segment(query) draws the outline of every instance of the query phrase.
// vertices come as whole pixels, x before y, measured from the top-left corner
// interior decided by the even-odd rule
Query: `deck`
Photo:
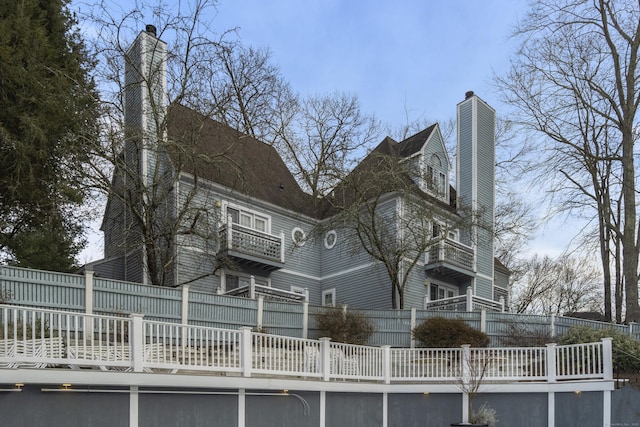
[[[468,348],[440,349],[361,346],[332,342],[325,337],[317,340],[256,333],[246,326],[237,330],[206,327],[148,320],[137,314],[126,317],[108,316],[0,305],[0,369],[47,369],[92,370],[149,374],[200,375],[207,374],[245,377],[294,378],[304,381],[336,381],[390,384],[456,384],[479,377],[486,383],[588,381],[612,379],[612,351],[610,338],[594,343],[566,346],[551,344],[544,347],[508,348]]]

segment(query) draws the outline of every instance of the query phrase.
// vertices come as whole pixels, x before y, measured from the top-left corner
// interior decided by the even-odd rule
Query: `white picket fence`
[[[612,379],[612,346],[609,338],[596,343],[562,346],[550,344],[545,347],[525,348],[471,348],[467,346],[452,349],[402,348],[363,346],[332,342],[327,337],[316,340],[257,333],[245,326],[236,330],[196,326],[148,320],[137,314],[126,317],[108,316],[0,305],[0,368],[91,367],[107,371],[156,372],[200,371],[234,373],[246,377],[261,375],[298,377],[320,380],[349,380],[391,383],[402,382],[457,382],[479,377],[484,381],[502,382],[519,381],[544,381]]]

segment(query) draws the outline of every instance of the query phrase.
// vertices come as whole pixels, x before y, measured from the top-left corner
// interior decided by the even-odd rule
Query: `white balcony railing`
[[[468,312],[484,310],[505,313],[505,299],[501,296],[498,302],[496,301],[474,295],[471,287],[468,287],[465,294],[452,297],[434,300],[430,300],[425,296],[424,309],[429,310],[464,311]]]
[[[263,259],[280,263],[284,263],[284,232],[277,236],[229,222],[221,227],[220,234],[221,249],[248,255]]]
[[[248,377],[254,374],[301,377],[313,380],[328,381],[332,379],[375,381],[385,383],[420,382],[457,383],[477,366],[483,367],[483,381],[491,382],[581,380],[613,380],[611,338],[595,343],[564,346],[550,344],[545,347],[523,348],[497,348],[415,349],[363,346],[333,343],[327,338],[315,340],[255,333],[248,327],[232,330],[145,320],[142,315],[133,314],[129,317],[102,316],[0,305],[0,369],[63,367],[91,367],[107,371],[113,370],[149,373],[187,371],[226,372]]]
[[[292,302],[308,302],[309,298],[309,294],[308,289],[304,288],[304,293],[294,292],[263,285],[256,283],[254,276],[251,276],[248,283],[226,291],[224,295],[237,296],[241,296],[246,298],[255,299],[259,296],[274,300]]]
[[[426,262],[427,264],[439,262],[443,262],[458,266],[470,271],[475,271],[475,263],[474,250],[470,247],[458,242],[449,239],[445,239],[440,241],[429,249],[426,254]]]

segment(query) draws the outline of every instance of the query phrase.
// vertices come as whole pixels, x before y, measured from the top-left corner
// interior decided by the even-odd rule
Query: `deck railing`
[[[430,300],[425,296],[424,307],[425,310],[441,310],[467,312],[486,310],[488,311],[505,313],[505,300],[501,296],[499,301],[496,301],[474,295],[471,287],[468,287],[465,294],[452,297],[435,300]]]
[[[200,371],[235,373],[247,377],[254,375],[291,376],[328,381],[333,379],[382,382],[459,382],[465,375],[465,367],[482,365],[482,381],[505,382],[525,380],[542,381],[612,379],[612,359],[611,338],[595,343],[564,346],[549,345],[535,348],[445,349],[415,349],[363,346],[331,342],[327,337],[315,340],[256,333],[248,327],[232,330],[146,320],[142,315],[134,314],[128,317],[102,316],[4,305],[0,305],[0,368],[39,368],[67,366],[72,368],[91,367],[107,371],[155,372]]]
[[[221,248],[231,250],[264,259],[282,263],[284,262],[284,234],[282,233],[278,236],[273,235],[250,228],[235,224],[230,221],[220,228],[220,232]]]
[[[473,248],[467,246],[455,241],[447,239],[443,239],[427,251],[427,264],[438,262],[446,262],[466,269],[470,271],[475,271],[475,260]]]

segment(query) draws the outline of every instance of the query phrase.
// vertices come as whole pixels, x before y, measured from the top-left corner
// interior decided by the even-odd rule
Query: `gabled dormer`
[[[425,192],[448,204],[450,195],[449,175],[450,171],[450,166],[449,158],[440,129],[438,124],[434,124],[426,129],[410,137],[399,143],[398,147],[398,151],[401,156],[412,165],[411,169],[413,173],[415,182]]]

